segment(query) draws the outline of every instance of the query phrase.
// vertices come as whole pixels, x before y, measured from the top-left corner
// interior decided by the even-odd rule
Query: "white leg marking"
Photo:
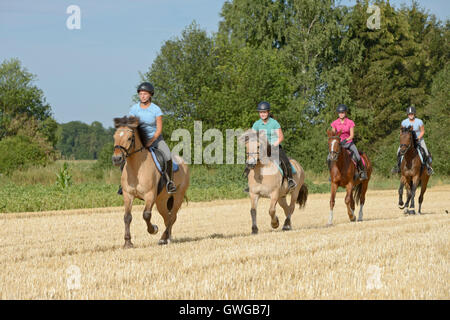
[[[361,206],[360,204],[360,208],[358,221],[362,221],[363,219],[363,205],[364,207],[363,203]]]

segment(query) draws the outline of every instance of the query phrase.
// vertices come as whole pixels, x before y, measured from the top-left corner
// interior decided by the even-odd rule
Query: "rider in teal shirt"
[[[284,139],[280,124],[276,120],[271,117],[270,110],[270,103],[263,101],[258,104],[257,110],[259,113],[260,119],[253,124],[252,129],[256,131],[265,131],[268,141],[271,145],[275,147],[279,146],[279,157],[284,167],[284,171],[288,182],[288,188],[292,190],[297,186],[296,182],[293,178],[292,168],[289,159],[284,151],[281,146],[281,143]]]

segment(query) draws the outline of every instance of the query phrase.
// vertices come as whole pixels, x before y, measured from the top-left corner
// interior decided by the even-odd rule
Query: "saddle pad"
[[[422,157],[422,152],[418,151],[420,152],[418,152],[419,156],[420,159],[422,164],[424,164],[423,155]],[[401,161],[403,161],[404,156],[401,156]]]
[[[154,148],[149,148],[149,150],[151,154],[155,164],[158,170],[162,175],[163,173],[162,166],[161,162],[164,161],[163,159],[159,160],[157,156]],[[179,170],[179,168],[178,164],[174,161],[172,161],[172,164],[173,172],[175,172]]]
[[[349,152],[351,151],[347,149],[347,151],[349,154],[353,163],[354,163],[355,167],[357,167],[357,163],[353,156],[352,152]],[[360,155],[361,159],[364,166],[365,167],[367,167],[364,159],[362,156],[364,153],[364,152],[357,151],[361,154]]]
[[[292,170],[292,174],[295,174],[297,172],[295,168],[292,164],[293,163],[290,163]],[[279,166],[281,165],[276,164],[281,174],[283,175],[283,171],[281,167]]]

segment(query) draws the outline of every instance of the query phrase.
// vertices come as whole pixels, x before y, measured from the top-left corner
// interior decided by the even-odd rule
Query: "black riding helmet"
[[[153,97],[154,92],[154,88],[152,84],[148,82],[143,82],[138,86],[137,90],[138,94],[140,91],[146,91],[150,93]]]
[[[259,103],[257,107],[257,111],[270,111],[270,104],[268,102],[264,101],[263,101]]]
[[[337,107],[336,111],[339,113],[342,112],[348,112],[348,107],[344,104],[339,104]]]
[[[414,106],[410,105],[407,109],[406,112],[407,110],[407,115],[412,114],[416,114],[416,110]]]

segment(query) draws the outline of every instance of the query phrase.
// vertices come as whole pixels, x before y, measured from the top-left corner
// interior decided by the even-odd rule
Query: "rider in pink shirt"
[[[340,131],[341,131],[340,139],[341,137],[341,144],[343,148],[348,149],[353,153],[357,161],[357,168],[359,172],[359,176],[361,180],[367,180],[367,174],[364,166],[361,160],[361,157],[353,141],[354,133],[354,129],[355,125],[353,121],[347,118],[346,115],[348,110],[347,106],[343,104],[338,104],[337,111],[339,116],[336,120],[331,123],[331,125],[334,135]]]

